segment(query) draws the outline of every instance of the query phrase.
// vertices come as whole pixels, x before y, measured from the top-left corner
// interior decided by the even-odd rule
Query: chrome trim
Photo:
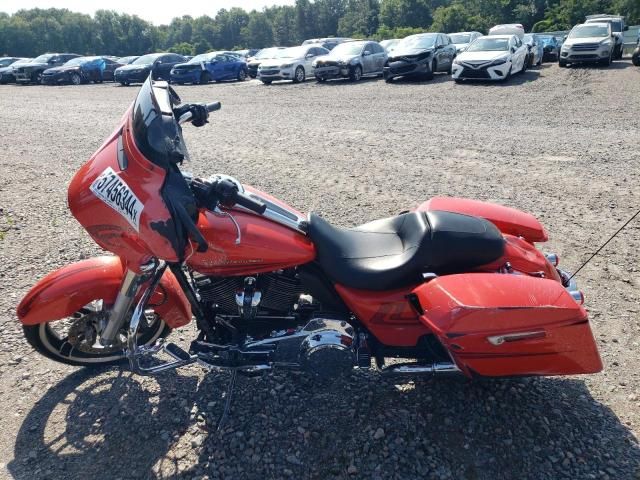
[[[573,278],[569,272],[557,268],[557,270],[562,279],[566,289],[574,300],[580,305],[584,304],[584,296],[577,284],[577,281]],[[565,284],[568,282],[568,285]]]
[[[487,339],[491,344],[495,346],[499,346],[507,342],[511,342],[516,341],[542,338],[546,337],[546,332],[543,330],[535,330],[537,331],[520,332],[510,333],[492,336],[487,337]]]
[[[146,275],[140,275],[131,270],[127,270],[122,282],[117,296],[104,329],[100,333],[98,341],[95,342],[95,347],[107,347],[112,346],[117,335],[124,323],[126,314],[130,310],[139,286],[145,279]]]

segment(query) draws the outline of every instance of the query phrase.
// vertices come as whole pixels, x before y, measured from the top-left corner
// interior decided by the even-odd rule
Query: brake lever
[[[220,210],[217,205],[212,211],[216,215],[222,217],[227,217],[231,220],[234,225],[236,229],[237,234],[235,242],[236,246],[241,244],[241,230],[239,225],[236,220],[229,212]]]

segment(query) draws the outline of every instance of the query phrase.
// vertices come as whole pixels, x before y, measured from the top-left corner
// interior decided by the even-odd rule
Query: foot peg
[[[190,361],[191,357],[188,352],[185,351],[175,344],[174,343],[166,344],[164,348],[167,353],[173,357],[178,360],[186,361]]]

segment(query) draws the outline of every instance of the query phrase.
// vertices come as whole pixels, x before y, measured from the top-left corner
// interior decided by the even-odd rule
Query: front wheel
[[[639,47],[634,50],[632,57],[632,62],[634,66],[640,66],[640,47]]]
[[[95,367],[118,364],[126,360],[125,354],[126,338],[124,331],[120,334],[113,347],[96,347],[96,332],[108,317],[109,310],[103,308],[101,301],[96,301],[77,312],[71,317],[36,325],[23,326],[24,335],[29,344],[41,354],[57,362],[78,366]],[[141,320],[138,337],[138,345],[154,345],[159,338],[165,337],[172,331],[159,316],[152,310],[146,310],[145,317]]]
[[[301,83],[305,81],[306,76],[304,68],[302,66],[298,66],[295,70],[294,74],[293,83]]]
[[[247,72],[243,69],[240,69],[237,76],[237,80],[241,82],[246,80],[247,76]]]
[[[560,68],[566,68],[567,64],[567,62],[562,60],[558,60],[560,61],[558,63]]]
[[[199,83],[200,84],[204,85],[209,83],[211,79],[209,72],[204,71],[206,72],[202,72],[200,76]]]
[[[360,65],[356,65],[356,66],[352,68],[352,70],[350,74],[350,80],[356,82],[358,82],[362,77],[362,68]]]
[[[72,85],[76,85],[76,86],[81,84],[82,80],[79,74],[77,73],[72,73],[70,77],[70,81]]]

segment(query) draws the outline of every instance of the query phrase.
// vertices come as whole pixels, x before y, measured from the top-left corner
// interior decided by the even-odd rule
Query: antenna
[[[614,238],[630,223],[640,214],[640,209],[610,237],[597,251],[593,254],[573,273],[569,279],[570,280],[588,264],[595,256],[599,254],[601,250],[603,250],[606,245]]]

